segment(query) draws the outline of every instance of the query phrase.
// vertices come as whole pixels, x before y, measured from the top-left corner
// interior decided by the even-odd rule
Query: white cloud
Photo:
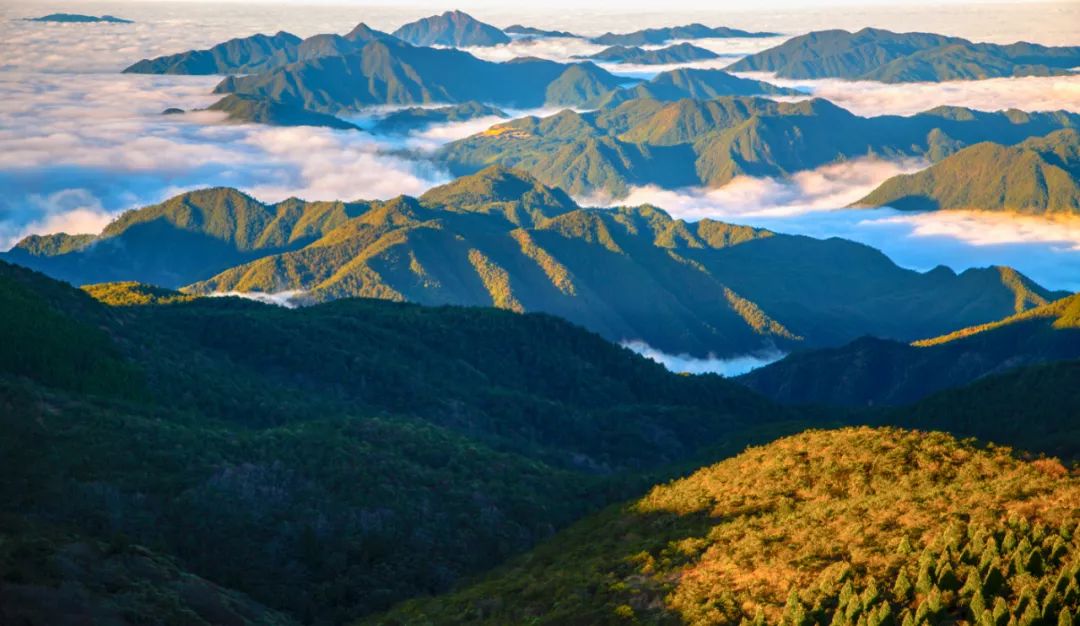
[[[668,190],[653,186],[633,187],[625,198],[618,199],[617,203],[628,205],[651,204],[661,207],[675,217],[692,220],[708,217],[712,218],[729,219],[752,215],[787,215],[846,206],[862,198],[885,180],[896,175],[912,172],[926,166],[925,162],[917,159],[894,161],[875,159],[857,159],[795,174],[786,179],[738,177],[723,187],[712,189],[699,187]],[[616,201],[603,195],[595,195],[581,199],[582,204],[607,206]]]
[[[305,300],[306,292],[302,290],[292,290],[273,293],[255,292],[239,292],[235,291],[223,292],[216,292],[209,294],[209,297],[237,297],[291,309],[306,304]]]
[[[623,340],[620,345],[662,365],[670,371],[678,373],[700,374],[713,373],[729,377],[737,376],[784,358],[785,353],[773,350],[754,355],[745,355],[722,359],[711,355],[703,359],[684,354],[673,355],[657,350],[641,340]]]
[[[859,115],[868,116],[891,114],[910,115],[943,105],[959,106],[988,111],[994,111],[1012,108],[1030,111],[1061,110],[1080,111],[1080,74],[1067,76],[1003,78],[972,81],[952,81],[936,83],[901,83],[893,84],[865,81],[846,81],[834,79],[810,80],[777,79],[772,73],[738,73],[744,77],[809,91],[812,96],[825,98]],[[798,97],[784,97],[779,100],[798,100]]]

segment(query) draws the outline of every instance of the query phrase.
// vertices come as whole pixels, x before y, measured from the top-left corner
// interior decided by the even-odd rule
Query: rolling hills
[[[995,77],[1065,75],[1080,64],[1080,47],[1051,47],[1023,42],[1007,45],[976,43],[960,38],[927,33],[898,33],[881,29],[865,28],[854,33],[843,30],[818,31],[792,38],[775,47],[743,58],[728,67],[728,71],[745,72],[751,71],[772,72],[783,78],[798,79],[839,78],[849,80],[868,80],[892,83],[983,79]]]
[[[962,210],[1001,211],[1032,215],[1074,215],[1080,212],[1080,134],[1074,129],[1066,129],[1009,146],[988,142],[970,146],[917,173],[892,177],[854,205],[864,207],[888,206],[901,210]]]
[[[793,354],[782,360],[741,376],[739,380],[751,388],[781,403],[859,406],[909,404],[939,390],[966,385],[976,380],[1023,366],[1061,360],[1080,359],[1080,296],[1073,295],[1029,310],[993,323],[962,329],[946,335],[909,344],[866,337],[841,347]]]
[[[288,201],[268,206],[228,188],[194,192],[124,215],[90,243],[46,245],[38,237],[18,246],[3,257],[78,284],[133,280],[205,294],[217,292],[290,293],[300,302],[318,302],[357,296],[435,304],[494,306],[519,311],[544,311],[578,323],[613,341],[639,339],[664,352],[730,356],[803,346],[836,346],[868,333],[908,341],[991,321],[1043,304],[1057,296],[1010,270],[990,268],[956,274],[942,267],[926,274],[901,269],[875,249],[848,241],[785,235],[709,220],[692,223],[675,220],[654,206],[583,209],[564,193],[519,172],[493,167],[412,198],[353,203]]]
[[[1080,608],[1080,575],[1074,538],[1080,493],[1076,477],[1054,459],[1020,460],[1002,448],[976,446],[939,433],[860,428],[809,432],[757,447],[671,483],[656,485],[646,496],[587,518],[525,556],[457,592],[436,598],[414,600],[361,624],[698,624],[765,623],[778,624],[1071,623]]]
[[[738,176],[781,177],[803,170],[861,157],[882,158],[921,157],[934,162],[966,146],[987,140],[1007,145],[1080,124],[1080,115],[1066,111],[1029,113],[1014,110],[991,113],[956,107],[939,107],[911,116],[859,117],[821,98],[788,103],[749,97],[722,97],[709,100],[681,100],[669,102],[637,98],[595,111],[580,113],[567,110],[544,118],[526,117],[497,125],[486,131],[445,145],[438,154],[458,176],[494,164],[526,170],[545,183],[582,195],[603,192],[616,198],[627,194],[631,186],[654,185],[665,188],[695,186],[720,187]]]

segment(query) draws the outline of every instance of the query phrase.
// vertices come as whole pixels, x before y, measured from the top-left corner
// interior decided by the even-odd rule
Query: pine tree
[[[1067,608],[1062,608],[1058,616],[1057,622],[1057,626],[1073,626],[1073,619],[1071,614]]]
[[[913,587],[906,574],[902,569],[896,578],[892,591],[893,597],[900,601],[904,601],[909,600]]]

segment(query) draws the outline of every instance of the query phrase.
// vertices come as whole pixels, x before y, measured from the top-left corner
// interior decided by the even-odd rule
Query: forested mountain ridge
[[[901,269],[876,250],[850,241],[790,236],[708,220],[692,223],[676,220],[655,207],[581,208],[564,192],[520,172],[494,167],[433,189],[418,198],[400,197],[389,201],[314,203],[293,200],[269,206],[230,189],[186,193],[162,204],[125,214],[92,243],[30,240],[4,257],[80,284],[130,279],[175,288],[189,282],[188,291],[204,294],[236,291],[258,293],[292,292],[299,301],[316,302],[358,296],[436,304],[494,306],[519,311],[544,311],[578,323],[613,341],[639,339],[669,353],[740,355],[780,347],[838,345],[867,333],[909,341],[991,321],[1042,304],[1056,296],[1011,270],[977,269],[957,275],[944,267],[925,274]]]
[[[944,336],[906,344],[869,337],[861,338],[845,346],[797,353],[742,376],[738,380],[778,402],[800,404],[874,406],[912,403],[934,392],[966,385],[976,380],[1024,366],[1053,361],[1080,359],[1080,296],[1073,295],[1026,311],[995,322],[959,330]]]
[[[901,210],[967,210],[1011,212],[1032,215],[1074,215],[1080,213],[1080,135],[1074,127],[1050,133],[1044,137],[1033,137],[1010,147],[990,142],[980,143],[961,150],[924,170],[888,179],[853,206],[870,207],[886,205]]]
[[[132,284],[92,286],[88,292],[120,306],[106,307],[85,293],[25,269],[0,262],[0,304],[6,313],[0,339],[0,515],[4,531],[32,539],[69,531],[89,539],[147,546],[174,559],[185,570],[306,622],[343,622],[415,594],[443,591],[461,577],[491,567],[584,514],[694,461],[791,428],[796,415],[718,376],[685,378],[556,318],[485,309],[433,308],[356,299],[294,310],[230,298],[194,298]],[[19,582],[18,572],[46,572],[67,539],[28,563],[0,548],[2,587]],[[92,597],[117,600],[89,579]],[[121,604],[153,607],[160,600],[131,598]]]
[[[871,80],[891,83],[983,79],[995,77],[1065,75],[1080,64],[1080,47],[1052,47],[1022,42],[1009,45],[974,43],[962,38],[921,32],[898,33],[882,29],[865,28],[854,33],[840,29],[817,31],[792,38],[777,46],[748,56],[728,66],[727,70],[775,72],[779,77],[797,79],[839,78],[850,80]]]
[[[368,209],[367,203],[309,202],[292,199],[268,206],[232,188],[212,188],[185,193],[158,204],[124,213],[96,236],[51,235],[24,239],[0,258],[35,268],[57,278],[79,284],[131,280],[175,288],[208,277],[233,265],[277,251],[301,247]]]
[[[545,183],[581,196],[601,192],[617,198],[626,195],[633,186],[655,185],[666,189],[692,186],[721,187],[738,176],[783,177],[801,171],[856,158],[923,158],[935,162],[969,145],[986,140],[1008,145],[1080,125],[1080,115],[1066,111],[1029,113],[1014,110],[989,113],[958,107],[939,107],[911,116],[859,117],[821,98],[789,103],[750,97],[720,97],[709,100],[681,99],[672,103],[650,99],[612,100],[612,106],[582,114],[568,110],[546,117],[526,117],[497,125],[484,132],[447,144],[438,154],[458,176],[492,164],[524,169]]]
[[[229,76],[216,87],[215,93],[243,95],[276,101],[287,105],[330,114],[376,105],[399,104],[453,103],[477,101],[498,106],[529,108],[540,106],[586,106],[625,82],[589,62],[566,64],[534,58],[523,58],[501,63],[485,61],[459,50],[412,46],[395,39],[376,39],[347,54],[320,57],[246,76]]]
[[[1076,543],[1080,482],[1055,459],[1019,460],[1007,448],[981,447],[938,433],[861,428],[808,432],[752,449],[674,482],[655,486],[646,496],[587,518],[529,553],[459,591],[437,598],[412,600],[361,624],[687,624],[774,623],[781,624],[903,624],[957,620],[969,623],[1071,623],[1080,608],[1080,557]]]

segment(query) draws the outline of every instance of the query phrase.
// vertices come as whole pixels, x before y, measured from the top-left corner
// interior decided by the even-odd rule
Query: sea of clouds
[[[360,20],[385,30],[446,7],[275,4],[105,3],[80,2],[78,12],[119,15],[137,20],[133,25],[62,25],[25,22],[16,18],[73,8],[44,1],[0,6],[0,149],[0,247],[32,232],[97,232],[118,213],[198,187],[228,184],[269,202],[295,195],[307,199],[387,198],[400,194],[418,194],[450,177],[426,157],[440,145],[485,129],[499,118],[435,126],[407,136],[386,137],[355,131],[228,124],[217,114],[196,111],[177,116],[159,115],[167,107],[197,110],[212,104],[215,77],[122,75],[118,71],[138,59],[210,45],[238,35],[285,30],[304,36],[320,32],[345,32]],[[800,173],[786,180],[740,178],[721,189],[634,189],[619,204],[653,203],[684,219],[714,218],[818,237],[842,236],[878,247],[903,266],[920,269],[1010,264],[1050,287],[1080,290],[1080,224],[1073,220],[1019,219],[979,213],[904,214],[890,209],[844,209],[891,175],[917,170],[924,163],[862,160]],[[695,21],[783,33],[779,38],[696,41],[723,56],[692,66],[717,68],[811,28],[873,26],[937,31],[1000,43],[1031,38],[1049,44],[1074,43],[1080,8],[1072,4],[977,7],[945,6],[930,14],[905,7],[705,12],[675,8],[662,13],[590,7],[571,11],[467,1],[459,5],[500,26],[516,22],[589,34]],[[910,114],[946,103],[983,109],[1080,110],[1079,76],[895,85],[837,81],[777,81],[829,99],[861,115]],[[580,39],[518,40],[508,45],[471,51],[494,61],[530,54],[563,61],[602,48]],[[607,66],[629,78],[647,78],[668,67]],[[370,126],[372,113],[353,120]],[[592,204],[605,204],[613,199],[586,198]],[[551,114],[550,110],[511,114]]]

